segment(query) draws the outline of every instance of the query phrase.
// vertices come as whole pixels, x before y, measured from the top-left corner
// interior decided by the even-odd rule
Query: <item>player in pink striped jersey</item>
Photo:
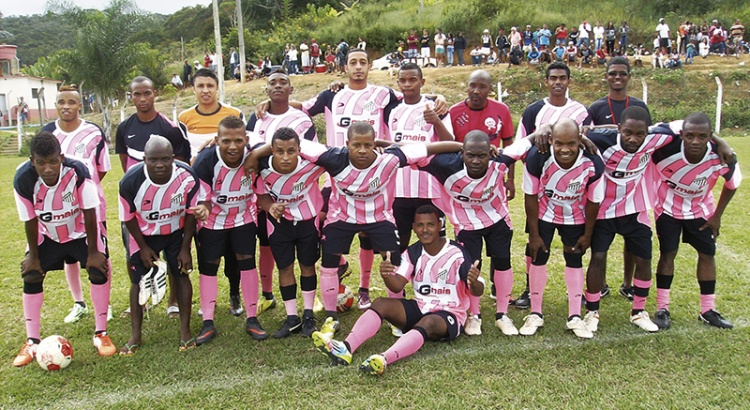
[[[482,131],[476,130],[468,133],[464,140],[462,153],[437,155],[421,164],[419,168],[432,174],[443,185],[444,195],[433,201],[446,212],[456,230],[456,240],[462,244],[474,260],[481,260],[482,241],[486,243],[487,254],[491,257],[494,280],[498,290],[498,299],[495,325],[506,335],[517,335],[518,331],[507,314],[508,301],[512,289],[513,277],[510,260],[510,246],[513,232],[509,214],[505,186],[503,182],[509,166],[526,154],[531,145],[528,138],[522,138],[504,150],[501,155],[492,158],[490,141],[488,135]],[[471,298],[470,316],[466,323],[467,335],[481,335],[481,317],[478,298]]]
[[[318,218],[323,202],[319,187],[319,177],[325,172],[323,168],[299,157],[300,139],[294,129],[284,127],[276,130],[271,141],[271,157],[261,158],[259,166],[260,170],[256,185],[258,195],[258,206],[271,216],[266,221],[269,241],[276,263],[279,268],[279,288],[286,308],[287,318],[280,329],[273,333],[273,338],[284,338],[297,331],[309,338],[316,329],[313,311],[317,283],[315,264],[320,254],[320,238]],[[303,313],[301,321],[297,313],[296,302],[297,285],[294,275],[295,250],[300,269],[300,282],[303,299]]]
[[[570,68],[563,62],[554,62],[547,67],[545,74],[545,83],[549,93],[548,97],[537,101],[527,106],[524,111],[517,129],[516,138],[522,138],[531,133],[535,132],[542,124],[554,124],[559,118],[573,118],[579,126],[591,124],[591,118],[588,111],[584,105],[567,97],[570,81]],[[531,266],[530,252],[527,246],[526,253],[526,287],[524,291],[513,303],[517,309],[526,309],[530,307],[529,288],[529,279],[528,272]]]
[[[100,204],[97,210],[97,219],[103,223],[102,227],[106,230],[106,202],[101,181],[111,168],[106,140],[103,131],[96,125],[80,118],[79,114],[82,107],[80,93],[75,85],[65,85],[60,87],[57,95],[56,106],[59,118],[43,127],[42,131],[52,132],[60,142],[63,154],[80,160],[86,164],[92,180],[97,188]],[[73,323],[77,321],[87,313],[88,309],[84,301],[80,275],[80,265],[76,263],[65,263],[65,269],[66,279],[74,301],[74,306],[64,320],[65,323]]]
[[[482,295],[485,286],[479,279],[478,261],[474,261],[462,246],[439,235],[442,225],[436,208],[431,205],[424,205],[417,209],[413,228],[419,240],[402,253],[402,262],[398,267],[392,264],[388,254],[380,266],[380,273],[386,285],[395,293],[402,292],[407,283],[411,282],[416,296],[411,300],[386,298],[377,298],[357,321],[344,342],[331,339],[330,335],[320,332],[313,333],[313,340],[319,350],[330,357],[334,365],[347,365],[351,363],[353,353],[367,340],[376,335],[384,319],[405,330],[405,334],[384,353],[370,356],[358,367],[364,372],[376,375],[381,375],[386,366],[415,353],[423,346],[425,341],[454,340],[462,333],[462,324],[465,320],[469,295]]]
[[[285,127],[291,128],[302,138],[313,141],[317,141],[317,137],[315,127],[310,117],[300,110],[290,106],[289,101],[293,88],[290,77],[282,71],[278,71],[268,76],[266,91],[269,101],[268,109],[263,117],[259,117],[256,113],[251,114],[247,126],[247,130],[255,133],[266,142],[270,141],[276,130]],[[269,244],[266,220],[267,213],[259,209],[258,216],[258,234],[260,249],[258,263],[261,280],[262,290],[264,298],[258,304],[259,313],[276,305],[272,292],[273,284],[274,257]]]
[[[674,138],[671,133],[649,133],[647,125],[648,113],[643,107],[631,106],[623,111],[618,129],[597,129],[589,132],[588,136],[597,146],[605,163],[604,184],[605,196],[600,207],[592,239],[592,256],[587,272],[586,306],[588,311],[584,320],[588,328],[594,332],[598,329],[599,315],[598,311],[602,284],[602,273],[606,268],[606,258],[607,252],[616,234],[623,235],[628,250],[635,256],[634,295],[633,306],[630,316],[631,323],[649,332],[656,332],[660,329],[651,320],[644,308],[651,284],[651,272],[652,234],[648,212],[651,207],[648,191],[654,183],[644,175],[654,151],[670,143]],[[723,158],[733,158],[733,154],[725,142],[716,139],[722,146],[721,150]]]
[[[518,330],[521,335],[533,335],[544,323],[542,309],[544,290],[547,280],[547,262],[551,243],[556,229],[562,240],[565,263],[564,273],[568,298],[568,315],[567,328],[573,331],[579,338],[593,338],[593,333],[587,329],[581,317],[581,302],[584,280],[582,257],[589,246],[600,203],[603,198],[603,187],[601,178],[604,166],[600,156],[580,150],[581,139],[578,125],[573,119],[565,118],[557,121],[552,127],[550,142],[552,153],[542,154],[533,146],[526,156],[523,186],[529,238],[529,246],[532,262],[529,273],[531,306],[531,314],[526,317],[524,325]]]
[[[91,284],[91,294],[95,315],[95,332],[93,342],[100,356],[112,356],[118,351],[107,334],[107,309],[109,304],[111,271],[105,245],[106,239],[96,215],[99,200],[95,185],[89,176],[86,165],[77,160],[65,158],[61,151],[60,143],[52,133],[42,131],[32,138],[30,145],[31,156],[29,160],[18,167],[14,180],[14,191],[18,213],[25,226],[28,251],[21,265],[21,274],[23,281],[23,302],[27,340],[12,364],[17,367],[25,366],[32,361],[41,338],[40,333],[41,309],[44,297],[43,282],[47,271],[63,269],[63,261],[72,259],[86,267]]]
[[[169,274],[174,276],[175,290],[180,316],[180,351],[195,348],[196,344],[190,330],[192,287],[189,274],[192,270],[192,260],[190,246],[195,230],[196,220],[205,220],[208,215],[203,209],[196,209],[196,204],[205,200],[198,178],[192,169],[182,161],[174,161],[172,146],[166,138],[153,135],[146,144],[144,162],[131,167],[120,181],[119,198],[119,218],[127,226],[129,233],[129,257],[131,325],[131,335],[120,354],[133,354],[141,343],[143,311],[138,299],[141,276],[154,266],[160,252],[164,251]]]
[[[683,242],[690,244],[698,253],[697,278],[700,290],[700,320],[710,325],[722,328],[733,328],[732,324],[715,310],[716,267],[715,260],[716,242],[721,224],[721,218],[742,179],[739,164],[722,165],[715,144],[711,142],[711,126],[709,118],[704,113],[693,113],[686,117],[683,124],[673,124],[671,129],[664,124],[651,131],[680,134],[680,138],[655,152],[652,158],[658,172],[657,199],[655,209],[656,229],[660,244],[660,255],[656,271],[657,293],[657,308],[653,320],[661,329],[668,329],[672,323],[669,308],[671,283],[674,276],[674,260],[678,250],[681,233]],[[712,191],[720,176],[725,180],[718,203],[715,204]]]
[[[214,315],[218,291],[217,274],[221,258],[227,249],[233,249],[240,272],[240,280],[246,315],[246,332],[257,340],[267,339],[268,335],[257,320],[258,288],[259,277],[255,262],[255,252],[257,224],[256,207],[256,196],[252,186],[252,178],[245,175],[242,163],[250,153],[248,137],[243,119],[235,116],[228,116],[219,121],[216,145],[202,150],[193,163],[194,169],[207,196],[208,202],[197,206],[209,215],[206,220],[200,223],[197,235],[197,247],[200,276],[200,300],[203,317],[202,329],[195,342],[199,346],[212,340],[218,333],[214,323]],[[262,143],[259,138],[255,143]]]

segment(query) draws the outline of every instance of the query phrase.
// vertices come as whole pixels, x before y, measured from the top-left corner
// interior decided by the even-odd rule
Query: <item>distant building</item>
[[[29,108],[30,122],[39,122],[40,116],[40,106],[46,120],[56,117],[55,100],[60,81],[23,75],[19,69],[19,60],[17,56],[17,45],[0,44],[0,111],[3,115],[0,121],[0,126],[8,126],[16,123],[18,102],[22,96]]]

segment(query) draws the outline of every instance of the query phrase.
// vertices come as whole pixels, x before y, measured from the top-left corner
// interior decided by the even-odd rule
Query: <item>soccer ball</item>
[[[73,348],[70,342],[62,336],[54,335],[46,338],[38,345],[36,353],[36,358],[39,365],[42,369],[49,371],[57,371],[65,368],[71,363],[73,356]]]
[[[354,301],[354,296],[350,288],[344,284],[340,284],[338,296],[337,301],[337,312],[342,313],[350,310],[353,305]]]

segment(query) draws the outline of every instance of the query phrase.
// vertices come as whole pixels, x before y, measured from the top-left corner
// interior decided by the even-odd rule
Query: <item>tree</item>
[[[75,49],[60,53],[60,65],[73,81],[86,84],[86,89],[94,92],[99,106],[103,108],[104,118],[102,126],[108,138],[111,133],[110,109],[113,101],[126,87],[148,47],[143,44],[132,41],[144,15],[131,0],[111,0],[108,6],[102,11],[81,9],[68,3],[55,3],[50,7],[74,23],[77,30],[75,38]]]

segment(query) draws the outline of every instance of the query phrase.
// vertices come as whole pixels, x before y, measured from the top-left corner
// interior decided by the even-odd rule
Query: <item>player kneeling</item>
[[[440,236],[441,224],[437,209],[430,205],[424,205],[417,209],[413,228],[419,240],[404,252],[400,266],[396,267],[390,261],[390,252],[380,266],[380,273],[387,287],[392,291],[399,294],[410,280],[415,292],[415,299],[401,299],[379,298],[374,301],[371,307],[358,319],[349,335],[343,342],[330,339],[327,333],[313,332],[313,341],[319,350],[330,357],[333,364],[347,365],[351,363],[353,353],[364,342],[375,335],[385,319],[406,333],[384,353],[369,356],[360,366],[360,370],[370,374],[381,375],[387,365],[411,355],[420,349],[426,340],[454,340],[462,332],[469,305],[469,295],[479,296],[485,291],[477,267],[478,261],[472,262],[465,250],[459,245]]]
[[[18,167],[14,180],[14,190],[19,217],[25,223],[28,251],[22,263],[21,270],[23,282],[23,304],[26,323],[27,341],[13,362],[16,367],[24,366],[33,361],[40,341],[40,321],[43,298],[43,282],[47,271],[63,269],[63,261],[74,260],[87,269],[91,285],[91,296],[94,307],[96,328],[93,342],[100,356],[112,356],[117,350],[107,334],[107,313],[109,302],[111,282],[111,272],[105,244],[106,240],[103,225],[97,220],[96,209],[100,204],[96,188],[85,165],[81,162],[63,157],[59,140],[50,132],[41,132],[32,139],[30,145],[31,155],[29,160]]]

